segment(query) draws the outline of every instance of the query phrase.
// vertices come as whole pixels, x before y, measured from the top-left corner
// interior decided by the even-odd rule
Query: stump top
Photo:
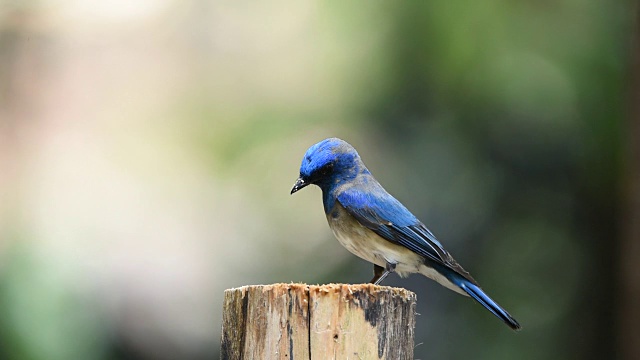
[[[403,288],[376,285],[368,283],[362,284],[348,284],[332,283],[320,285],[310,285],[302,283],[276,283],[265,285],[247,285],[235,288],[225,290],[225,293],[230,292],[240,292],[244,295],[248,290],[262,290],[263,292],[272,291],[301,291],[320,295],[324,294],[339,293],[347,297],[356,293],[366,293],[372,296],[382,293],[407,299],[416,299],[415,293]]]

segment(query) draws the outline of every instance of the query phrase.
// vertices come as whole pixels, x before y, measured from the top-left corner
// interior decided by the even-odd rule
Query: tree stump
[[[353,285],[335,284],[312,286],[301,284],[274,284],[249,286],[226,290],[224,295],[221,360],[253,359],[370,359],[399,360],[413,359],[416,295],[404,289],[366,284]]]

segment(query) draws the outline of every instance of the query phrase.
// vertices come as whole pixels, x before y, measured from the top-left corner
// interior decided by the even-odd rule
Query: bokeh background
[[[419,2],[169,1],[4,0],[0,2],[0,359],[218,359],[223,289],[244,285],[280,282],[362,282],[371,278],[371,265],[349,254],[333,237],[324,219],[319,188],[310,188],[289,197],[304,150],[324,137],[337,136],[352,143],[380,182],[427,224],[463,266],[522,323],[524,330],[515,334],[475,303],[417,275],[405,280],[392,276],[385,283],[416,291],[419,301],[415,359],[566,359],[639,358],[640,240],[640,147],[633,77],[635,5],[630,1],[587,0],[454,2],[441,0]]]

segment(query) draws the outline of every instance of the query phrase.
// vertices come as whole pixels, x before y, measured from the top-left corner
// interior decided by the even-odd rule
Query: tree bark
[[[404,289],[376,286],[370,284],[354,285],[333,284],[317,286],[310,286],[302,284],[276,284],[249,286],[226,290],[224,294],[221,359],[358,359],[413,360],[416,295]]]

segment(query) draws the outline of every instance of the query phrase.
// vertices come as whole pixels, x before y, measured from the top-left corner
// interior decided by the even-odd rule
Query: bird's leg
[[[390,273],[394,272],[396,267],[397,263],[393,262],[389,262],[387,259],[384,271],[383,273],[382,271],[383,267],[376,265],[374,265],[374,277],[372,281],[374,285],[379,285]],[[382,272],[381,274],[379,273]]]
[[[381,278],[384,272],[385,268],[374,263],[374,276],[371,280],[370,283],[377,284],[379,279]]]

